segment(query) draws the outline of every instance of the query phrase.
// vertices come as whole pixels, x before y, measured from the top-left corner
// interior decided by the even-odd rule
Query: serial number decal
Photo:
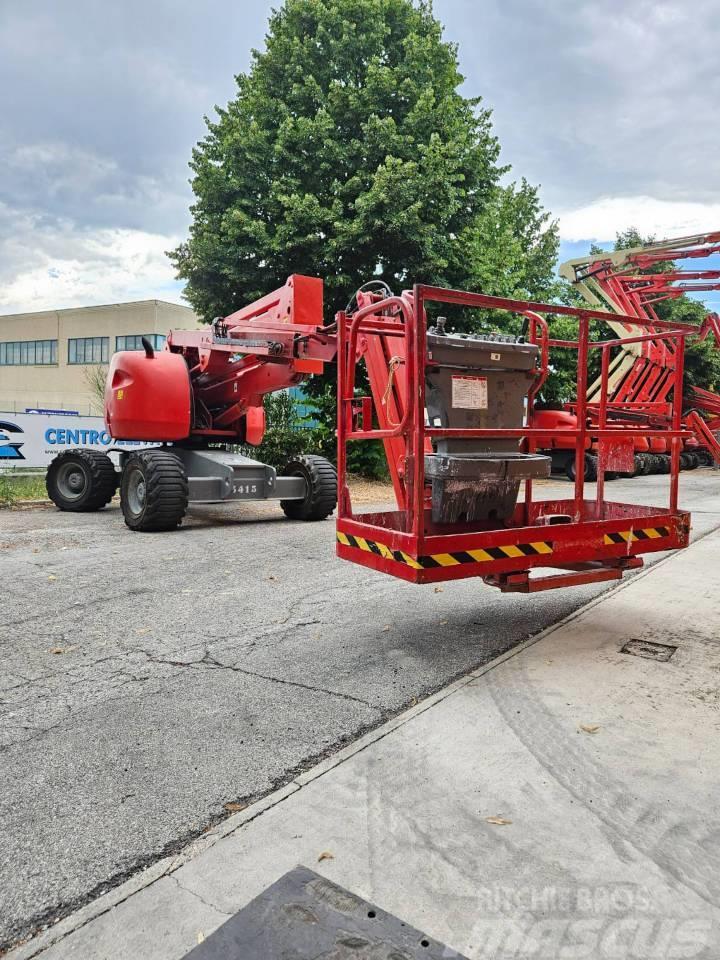
[[[235,483],[233,486],[233,493],[238,494],[249,494],[249,495],[258,493],[258,485],[254,483],[250,484]]]
[[[452,375],[452,407],[466,409],[488,409],[487,377]]]

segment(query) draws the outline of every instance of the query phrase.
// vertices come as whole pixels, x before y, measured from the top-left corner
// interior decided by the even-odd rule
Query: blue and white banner
[[[102,417],[80,417],[76,415],[68,416],[63,413],[5,413],[0,411],[0,470],[10,467],[35,468],[45,468],[58,453],[66,449],[84,447],[110,453],[159,445],[138,441],[116,441],[111,438]]]

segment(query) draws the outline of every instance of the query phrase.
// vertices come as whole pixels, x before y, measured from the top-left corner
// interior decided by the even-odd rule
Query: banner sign
[[[60,409],[25,408],[25,414],[40,414],[66,416],[79,416],[79,411],[73,411]]]
[[[111,439],[102,417],[82,417],[74,415],[69,418],[65,411],[56,413],[35,413],[17,414],[0,412],[0,469],[11,467],[47,467],[56,455],[66,449],[82,447],[109,453],[158,446],[160,444],[137,441],[118,441]]]

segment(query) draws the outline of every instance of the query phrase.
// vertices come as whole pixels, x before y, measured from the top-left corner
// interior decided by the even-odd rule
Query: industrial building
[[[162,346],[169,328],[196,328],[201,325],[190,307],[159,300],[144,301],[6,315],[0,317],[0,411],[18,413],[33,409],[70,410],[84,415],[102,413],[93,383],[104,371],[112,354],[117,350],[141,349],[141,337],[146,336],[156,348]]]

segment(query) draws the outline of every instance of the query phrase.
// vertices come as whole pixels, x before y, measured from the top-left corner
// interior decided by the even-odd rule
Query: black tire
[[[188,482],[182,462],[174,453],[163,449],[154,449],[137,452],[129,456],[124,465],[120,487],[121,505],[126,525],[133,531],[152,532],[172,530],[179,526],[186,512],[188,501]]]
[[[699,465],[699,458],[696,452],[689,451],[686,455],[688,463],[687,469],[692,470],[696,469]]]
[[[591,482],[597,479],[597,458],[585,453],[584,464],[584,481]],[[565,468],[565,473],[567,477],[571,482],[575,481],[576,474],[575,465],[575,458],[573,455],[567,462]]]
[[[679,461],[680,465],[680,469],[683,470],[689,469],[689,455],[683,451],[680,455]]]
[[[315,455],[297,456],[290,461],[282,472],[282,476],[302,476],[306,482],[307,491],[304,500],[281,500],[280,505],[287,517],[291,519],[307,521],[323,520],[333,512],[337,504],[337,474],[334,466],[325,458]]]
[[[111,459],[105,454],[84,448],[64,451],[54,458],[49,467],[46,476],[46,487],[49,498],[60,510],[71,512],[92,512],[103,508],[109,503],[117,490],[118,477]]]

